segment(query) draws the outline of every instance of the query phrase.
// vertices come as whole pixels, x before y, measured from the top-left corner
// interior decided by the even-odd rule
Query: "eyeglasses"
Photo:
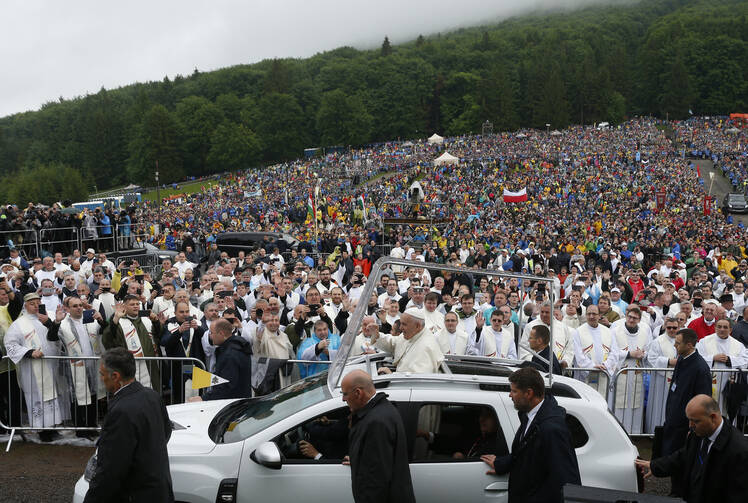
[[[670,326],[666,327],[666,330],[677,330],[678,328],[677,326],[673,327],[674,326]]]

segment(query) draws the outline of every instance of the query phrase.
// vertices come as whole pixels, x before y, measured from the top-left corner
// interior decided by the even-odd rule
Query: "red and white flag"
[[[521,191],[517,192],[512,192],[505,189],[503,191],[503,202],[508,203],[523,202],[528,200],[526,189],[524,187]]]

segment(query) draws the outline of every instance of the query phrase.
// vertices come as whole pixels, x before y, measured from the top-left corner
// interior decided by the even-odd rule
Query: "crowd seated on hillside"
[[[273,359],[332,360],[355,307],[366,301],[366,313],[353,352],[385,351],[395,354],[394,371],[437,371],[445,353],[535,360],[532,352],[548,356],[551,326],[555,370],[582,367],[590,370],[574,374],[605,393],[608,383],[595,372],[611,376],[624,366],[667,367],[673,331],[691,327],[705,343],[699,352],[706,357],[729,335],[741,343],[727,361],[736,368],[748,364],[747,297],[748,253],[743,225],[729,223],[717,209],[704,207],[705,190],[694,163],[665,135],[668,129],[724,161],[728,152],[742,168],[745,158],[744,132],[737,135],[739,148],[725,130],[729,123],[694,119],[683,125],[638,118],[611,129],[573,127],[554,135],[536,131],[445,139],[444,145],[392,143],[225,176],[217,185],[155,205],[134,205],[126,209],[72,214],[59,206],[4,207],[0,222],[19,236],[5,246],[8,255],[0,268],[0,309],[5,350],[23,374],[26,354],[22,334],[33,323],[48,355],[71,350],[99,354],[104,348],[134,343],[126,334],[137,334],[142,355],[193,356],[213,370],[216,350],[210,339],[211,324],[220,318],[230,321],[238,350]],[[631,434],[651,430],[663,420],[660,407],[643,408],[647,388],[649,404],[660,404],[662,391],[630,373],[620,385],[622,400],[609,403]],[[44,409],[26,411],[47,426],[73,420],[90,425],[92,397],[80,396],[75,386],[64,386],[65,373],[58,373],[55,387],[45,390]],[[137,261],[111,262],[106,248],[124,237],[164,245],[167,234],[180,253],[151,270],[142,269]],[[215,240],[218,233],[243,230],[287,232],[302,241],[297,250],[283,250],[280,241],[268,237],[257,251],[220,249]],[[146,383],[177,401],[186,399],[181,374],[155,371],[145,364]],[[457,266],[464,272],[451,273],[436,267],[392,267],[372,278],[371,267],[380,255]],[[74,226],[91,246],[83,252],[72,243],[50,241],[29,228],[57,233]],[[547,284],[489,277],[481,269],[531,273],[547,279]],[[266,371],[277,380],[251,383],[256,394],[287,384],[288,374]],[[446,149],[459,159],[456,164],[435,166],[431,162]],[[526,190],[527,202],[504,202],[503,192]],[[411,223],[380,230],[383,218],[408,217]],[[87,333],[96,342],[76,350],[72,341]],[[409,189],[417,180],[424,198],[412,202]],[[39,247],[30,246],[23,232],[43,237]],[[362,299],[363,285],[375,281],[376,293]],[[307,208],[316,199],[317,223]],[[36,396],[29,376],[27,397]],[[0,374],[17,371],[6,364]]]

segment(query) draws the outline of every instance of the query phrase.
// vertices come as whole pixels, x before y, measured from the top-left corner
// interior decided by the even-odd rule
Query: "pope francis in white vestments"
[[[393,354],[393,361],[397,372],[428,373],[437,373],[444,357],[437,340],[429,330],[425,328],[425,317],[422,309],[409,308],[401,317],[401,327],[403,332],[402,336],[395,336],[383,334],[372,334],[372,341],[375,347],[383,351]]]

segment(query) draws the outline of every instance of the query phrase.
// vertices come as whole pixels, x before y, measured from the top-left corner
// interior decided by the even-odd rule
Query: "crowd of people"
[[[444,144],[390,143],[225,176],[196,194],[167,199],[163,205],[147,204],[75,215],[58,206],[3,207],[0,222],[18,235],[28,223],[51,231],[78,226],[92,246],[83,253],[70,242],[51,240],[39,256],[30,256],[23,237],[7,244],[8,255],[0,268],[0,326],[5,357],[0,368],[4,423],[51,427],[70,421],[83,428],[96,424],[105,394],[96,383],[96,369],[88,364],[58,364],[42,356],[95,356],[112,347],[125,347],[136,356],[194,357],[218,375],[232,371],[231,385],[204,392],[203,400],[269,392],[298,377],[324,370],[324,364],[282,365],[285,359],[334,360],[355,305],[366,301],[366,314],[350,354],[387,351],[395,358],[389,371],[436,372],[446,353],[528,360],[577,377],[598,389],[630,433],[652,432],[663,421],[669,371],[616,373],[624,368],[672,368],[679,357],[675,334],[693,329],[699,354],[714,368],[741,368],[748,364],[748,322],[745,318],[748,263],[744,230],[717,211],[703,211],[704,186],[693,160],[683,157],[682,143],[740,171],[745,167],[745,134],[726,133],[730,121],[695,119],[680,124],[640,118],[610,129],[573,127],[554,135],[533,131],[446,139]],[[165,394],[168,404],[197,398],[180,366],[138,361],[136,380]],[[136,261],[111,262],[107,243],[126,237],[175,248],[181,253],[154,270],[143,270]],[[286,232],[301,241],[298,249],[286,251],[270,238],[257,250],[221,250],[215,240],[221,232],[248,230]],[[727,374],[715,374],[713,394],[733,417],[740,416],[744,389]],[[371,266],[381,254],[457,268],[457,272],[436,266],[387,268],[379,277],[371,277]],[[546,281],[523,281],[490,275],[498,271],[535,274]],[[446,149],[459,159],[455,164],[434,166],[432,161]],[[527,202],[504,202],[503,192],[526,189]],[[237,364],[251,355],[265,358],[249,370]],[[385,219],[408,218],[409,224],[382,226]],[[360,297],[368,281],[377,285],[369,299]],[[423,195],[414,201],[411,187],[417,180]],[[609,396],[609,383],[615,376],[617,393]],[[671,127],[676,140],[665,135]]]

